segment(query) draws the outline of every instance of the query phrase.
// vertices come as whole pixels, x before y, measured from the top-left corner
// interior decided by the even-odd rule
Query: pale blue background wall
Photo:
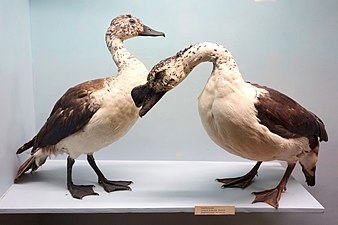
[[[167,34],[167,38],[140,38],[129,40],[125,43],[129,50],[150,68],[161,59],[171,55],[190,44],[203,41],[217,42],[227,47],[233,53],[244,76],[247,80],[270,86],[287,94],[321,117],[326,124],[331,142],[322,145],[317,173],[317,187],[307,189],[327,208],[323,215],[293,214],[247,214],[229,218],[194,218],[187,216],[168,217],[147,215],[130,217],[109,215],[102,217],[95,215],[89,217],[95,220],[100,219],[104,225],[121,221],[145,224],[160,220],[165,224],[180,222],[202,224],[223,224],[227,222],[239,224],[297,224],[301,223],[314,224],[336,224],[338,219],[336,212],[338,205],[335,195],[338,184],[337,163],[337,119],[338,109],[336,99],[338,95],[337,85],[338,57],[338,2],[334,0],[317,1],[311,0],[280,0],[263,2],[230,0],[226,1],[149,1],[119,0],[107,1],[30,0],[30,4],[35,113],[37,130],[41,127],[55,102],[69,87],[86,80],[116,74],[116,68],[105,46],[104,34],[111,19],[120,14],[131,13],[138,17],[146,24]],[[95,155],[100,159],[227,160],[241,160],[226,153],[211,142],[201,126],[197,111],[197,98],[210,74],[211,64],[204,64],[199,66],[181,86],[166,95],[164,99],[121,140]],[[27,1],[3,1],[0,6],[1,79],[0,93],[7,105],[1,110],[6,119],[1,119],[1,157],[13,160],[4,162],[1,168],[11,168],[12,176],[17,166],[16,158],[13,154],[18,146],[34,134],[34,129],[30,46],[29,15]],[[18,220],[23,219],[30,225],[42,220],[44,224],[61,223],[56,217],[34,217],[14,216]],[[305,185],[299,166],[293,175]],[[66,216],[68,220],[78,224],[79,217]],[[80,224],[90,224],[90,220],[82,219]]]
[[[15,153],[16,149],[31,136],[35,129],[33,95],[32,66],[30,33],[29,0],[1,0],[0,3],[0,97],[1,101],[0,118],[0,196],[4,193],[13,182],[13,178],[18,167],[18,160]]]
[[[134,55],[144,62],[148,69],[160,60],[193,43],[208,41],[220,43],[232,51],[246,80],[271,86],[291,96],[316,113],[330,126],[329,120],[335,119],[331,111],[333,98],[337,92],[335,87],[338,51],[337,38],[337,1],[278,1],[256,2],[252,0],[240,1],[165,1],[147,0],[143,1],[125,0],[104,1],[32,0],[31,7],[32,41],[34,65],[34,91],[36,111],[36,125],[38,129],[45,121],[57,99],[70,87],[86,80],[116,74],[116,68],[105,45],[104,34],[112,18],[120,14],[131,13],[138,17],[146,24],[167,34],[167,38],[136,38],[124,43]],[[107,151],[100,151],[95,156],[100,159],[153,159],[176,160],[241,160],[222,151],[210,141],[201,125],[197,110],[197,99],[210,73],[211,64],[203,64],[197,68],[181,86],[170,93],[122,139],[109,147]]]

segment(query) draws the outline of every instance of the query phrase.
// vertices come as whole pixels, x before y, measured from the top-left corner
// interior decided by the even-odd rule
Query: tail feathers
[[[319,127],[319,136],[318,134],[320,141],[324,141],[327,142],[328,140],[328,136],[327,132],[325,128],[325,126],[321,119],[315,115],[314,115],[317,120],[317,123]]]
[[[48,156],[41,156],[37,154],[35,154],[29,157],[19,168],[16,176],[14,180],[15,183],[17,183],[21,176],[27,171],[31,169],[32,172],[36,170],[46,161],[47,157]]]
[[[307,182],[308,186],[314,186],[315,184],[315,176],[317,159],[318,159],[319,146],[318,146],[315,148],[310,152],[302,159],[300,161],[301,167],[302,165],[302,170],[304,174],[306,179],[306,184]]]
[[[35,162],[35,158],[36,157],[32,156],[24,162],[20,167],[18,170],[17,174],[14,181],[15,183],[18,182],[19,178],[27,171],[30,169],[32,169],[32,171],[36,170],[38,167]]]
[[[35,136],[33,139],[26,143],[17,150],[16,154],[20,154],[26,150],[32,147],[33,147],[35,139]]]

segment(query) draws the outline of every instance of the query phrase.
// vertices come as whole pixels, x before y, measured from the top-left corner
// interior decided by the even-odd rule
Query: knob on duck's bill
[[[162,32],[157,31],[145,25],[143,25],[143,32],[139,33],[139,36],[161,36],[165,37],[165,34]]]
[[[155,92],[155,90],[151,88],[146,84],[145,85],[141,85],[134,88],[133,89],[131,93],[134,102],[137,107],[141,107],[140,111],[139,112],[139,116],[142,117],[149,111],[150,111],[153,106],[163,97],[166,92],[167,91],[159,92]]]

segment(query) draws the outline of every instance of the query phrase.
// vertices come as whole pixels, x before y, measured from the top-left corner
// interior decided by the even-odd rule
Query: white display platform
[[[25,175],[19,184],[13,184],[1,198],[0,203],[0,213],[127,213],[159,213],[194,212],[195,205],[210,206],[218,205],[229,206],[235,206],[237,212],[300,212],[319,213],[324,212],[324,207],[299,183],[295,179],[290,178],[286,191],[282,196],[278,210],[264,203],[251,204],[254,198],[253,191],[260,191],[275,187],[281,179],[285,170],[279,163],[273,163],[269,162],[263,163],[253,183],[247,189],[236,189],[232,188],[222,189],[221,184],[215,181],[216,178],[233,177],[242,175],[249,171],[255,162],[174,161],[96,161],[99,167],[109,180],[131,180],[135,183],[131,185],[133,191],[106,193],[101,186],[97,184],[97,176],[85,160],[77,160],[74,166],[74,184],[95,184],[94,190],[99,193],[99,196],[87,196],[81,200],[73,199],[66,188],[66,160],[49,160],[35,173]]]

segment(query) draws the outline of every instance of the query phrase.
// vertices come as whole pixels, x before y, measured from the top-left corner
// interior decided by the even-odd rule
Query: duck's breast
[[[280,159],[278,160],[294,161],[299,159],[308,144],[306,138],[286,139],[270,132],[268,128],[260,124],[257,117],[257,111],[254,104],[256,97],[258,93],[250,85],[245,85],[242,89],[227,87],[225,89],[215,86],[208,84],[199,98],[199,111],[202,123],[210,138],[219,146],[231,153],[251,160],[266,161]]]
[[[84,128],[78,132],[64,139],[58,144],[58,148],[63,151],[68,152],[71,157],[75,158],[82,154],[89,154],[99,150],[114,142],[123,136],[124,136],[137,120],[138,116],[138,109],[134,104],[128,91],[116,85],[112,88],[108,88],[100,92],[96,93],[97,97],[102,97],[100,107],[92,117]]]

